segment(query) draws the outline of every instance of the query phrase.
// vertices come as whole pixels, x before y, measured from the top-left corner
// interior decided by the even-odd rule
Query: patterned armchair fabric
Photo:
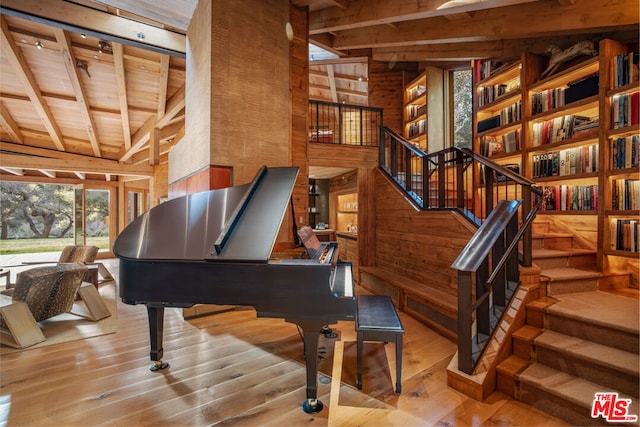
[[[46,266],[38,267],[24,271],[18,274],[15,288],[13,292],[13,301],[22,301],[26,303],[37,322],[44,320],[62,313],[69,312],[73,306],[78,290],[82,283],[87,267],[80,263],[66,263],[53,266]],[[0,318],[0,326],[4,327],[4,321]]]
[[[80,246],[70,245],[63,248],[59,258],[58,263],[91,263],[95,261],[99,248],[95,246]]]

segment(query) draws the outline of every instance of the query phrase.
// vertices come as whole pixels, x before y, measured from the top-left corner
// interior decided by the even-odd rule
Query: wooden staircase
[[[534,263],[541,268],[539,298],[526,305],[526,325],[513,333],[513,354],[497,366],[497,388],[511,396],[575,425],[603,425],[608,423],[602,418],[591,418],[591,410],[596,392],[618,392],[620,397],[633,400],[628,414],[638,415],[639,375],[639,321],[637,291],[635,299],[604,292],[612,289],[629,287],[630,274],[603,274],[596,270],[595,251],[574,248],[571,235],[550,232],[546,223],[534,227],[533,251]]]

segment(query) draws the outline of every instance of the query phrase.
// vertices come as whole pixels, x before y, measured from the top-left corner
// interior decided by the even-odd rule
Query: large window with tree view
[[[74,209],[75,204],[74,193],[74,186],[49,184],[2,181],[0,185],[0,253],[6,254],[59,251],[65,246],[78,241],[74,235],[75,224]],[[86,189],[84,193],[84,203],[81,207],[84,213],[80,230],[85,244],[97,246],[102,249],[109,249],[109,191]]]

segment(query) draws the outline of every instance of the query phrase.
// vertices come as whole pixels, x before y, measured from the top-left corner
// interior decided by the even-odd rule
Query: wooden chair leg
[[[102,298],[93,284],[85,282],[83,282],[78,292],[80,298],[84,303],[84,307],[77,303],[73,307],[71,313],[88,319],[93,321],[97,321],[107,317],[112,316]]]
[[[21,301],[0,307],[0,315],[3,318],[8,330],[0,330],[0,342],[9,346],[16,348],[25,348],[31,346],[40,342],[45,341],[45,337],[28,307],[26,303]]]

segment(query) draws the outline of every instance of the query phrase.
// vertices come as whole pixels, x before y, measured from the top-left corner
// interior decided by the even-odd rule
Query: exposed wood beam
[[[185,100],[186,86],[184,83],[169,99],[167,102],[165,115],[158,120],[156,128],[162,128],[168,124],[185,106]]]
[[[149,150],[149,163],[151,166],[159,164],[160,150],[160,132],[157,128],[153,128],[150,137]]]
[[[31,102],[43,123],[57,149],[61,151],[65,151],[61,132],[46,102],[43,97],[36,80],[21,50],[15,43],[10,32],[4,15],[0,15],[0,22],[2,37],[1,43],[3,54],[7,59],[16,75],[22,80],[25,90],[30,98]]]
[[[334,78],[337,80],[344,80],[354,82],[366,82],[367,78],[364,76],[359,76],[343,74],[334,72]],[[325,72],[319,69],[315,69],[309,68],[309,74],[321,77],[327,78],[328,76],[327,72]]]
[[[170,57],[167,55],[160,55],[161,62],[160,63],[160,72],[159,83],[158,102],[157,117],[164,117],[167,101],[167,94],[169,74],[169,69]]]
[[[111,174],[105,174],[105,180],[107,181],[111,181]]]
[[[85,176],[86,177],[84,173],[78,172],[74,172],[74,173],[79,179],[84,180],[85,180]]]
[[[526,8],[519,6],[509,6],[500,9],[500,13],[490,10],[477,11],[468,22],[455,28],[455,33],[451,29],[451,22],[442,17],[438,17],[399,23],[397,30],[379,26],[340,32],[334,39],[334,49],[353,49],[367,47],[385,47],[456,42],[473,42],[491,40],[541,37],[551,34],[560,35],[593,33],[595,31],[608,31],[629,29],[638,25],[639,6],[637,0],[626,0],[612,1],[604,8],[601,0],[576,0],[576,4],[572,6],[559,5],[555,0],[545,0],[532,3]],[[524,20],[528,25],[521,25]]]
[[[97,128],[89,107],[89,102],[83,82],[76,64],[76,60],[71,45],[69,34],[65,31],[59,28],[54,28],[53,30],[60,49],[70,82],[75,94],[78,106],[80,110],[82,119],[86,128],[92,148],[95,157],[101,157],[100,146],[97,134]]]
[[[13,175],[19,176],[23,176],[24,174],[24,170],[17,168],[12,168],[8,167],[0,166],[0,170],[3,170]]]
[[[149,140],[151,132],[156,125],[156,116],[152,114],[145,122],[135,133],[132,138],[132,147],[128,150],[125,153],[120,159],[120,162],[124,162],[128,160],[134,154],[141,149],[148,140]]]
[[[49,170],[40,169],[39,172],[46,176],[50,178],[56,178],[56,174],[55,172],[47,171]]]
[[[161,141],[175,136],[180,130],[184,128],[184,120],[172,123],[159,130],[160,139]]]
[[[330,64],[334,65],[339,64],[350,64],[359,63],[368,64],[368,58],[360,56],[358,57],[348,57],[336,59],[332,59],[320,60],[309,61],[309,66],[322,65],[326,65]]]
[[[345,0],[330,0],[331,3],[335,6],[339,8],[344,10],[348,8],[349,2]]]
[[[23,136],[17,124],[4,104],[5,103],[0,102],[0,124],[14,141],[18,143],[23,144],[24,143]]]
[[[66,101],[75,103],[77,101],[74,97],[61,94],[57,94],[42,92],[43,99],[52,99]],[[24,102],[31,102],[29,98],[21,95],[4,93],[0,93],[0,99],[12,100]],[[120,111],[115,109],[110,109],[102,107],[94,107],[90,107],[92,112],[98,112],[107,114],[120,115]],[[142,108],[144,107],[129,106],[129,110],[133,112],[152,114],[156,114],[156,109]]]
[[[408,46],[388,48],[378,48],[372,49],[372,57],[374,61],[393,62],[404,62],[437,61],[454,60],[467,62],[473,59],[494,58],[498,58],[502,57],[504,50],[504,41],[498,40],[496,41],[457,43],[448,43],[413,46]]]
[[[63,152],[50,149],[41,148],[25,145],[23,145],[0,141],[0,151],[8,153],[13,153],[60,159],[73,159],[81,161],[89,159],[91,157],[78,154],[75,154],[67,152]]]
[[[105,4],[113,8],[120,9],[122,14],[125,11],[135,15],[168,25],[182,31],[186,31],[195,8],[196,2],[188,0],[174,0],[171,4],[175,6],[171,8],[166,7],[164,8],[158,7],[158,0],[138,0],[134,1],[126,0],[100,0],[99,3]]]
[[[49,171],[91,174],[104,174],[108,173],[113,175],[124,176],[151,177],[153,173],[152,167],[147,165],[133,165],[123,164],[110,160],[91,158],[85,160],[65,159],[56,159],[14,154],[3,154],[0,160],[0,168],[12,168],[30,170],[39,170],[44,169]]]
[[[333,65],[329,64],[328,66],[327,64],[327,69],[329,84],[330,89],[331,93],[331,98],[333,102],[338,102],[338,99],[336,89],[336,85],[334,76],[334,72]]]
[[[357,91],[348,89],[338,88],[335,90],[340,94],[359,96],[364,97],[368,97],[368,93],[366,92]],[[310,88],[328,91],[329,93],[332,89],[328,86],[314,84],[310,84],[309,87]]]
[[[153,50],[184,56],[186,52],[186,36],[137,21],[122,17],[113,15],[106,12],[61,0],[2,0],[1,9],[2,13],[13,14],[19,16],[38,18],[48,25],[57,26],[63,25],[99,37]]]
[[[339,50],[333,48],[333,44],[334,36],[329,33],[322,33],[324,34],[319,34],[309,37],[309,43],[313,44],[313,45],[323,49],[340,57],[345,56],[345,53]]]
[[[349,2],[348,7],[344,10],[332,8],[327,8],[314,11],[309,13],[309,34],[314,35],[319,33],[340,31],[371,26],[389,24],[422,19],[456,13],[467,13],[473,11],[532,2],[537,0],[491,0],[467,2],[444,2],[440,0],[424,0],[420,1],[402,0],[354,0]],[[451,3],[451,7],[445,6]]]
[[[119,43],[112,43],[116,81],[122,126],[125,150],[129,150],[131,147],[131,133],[129,117],[129,108],[126,87],[126,77],[124,63],[123,46]]]

